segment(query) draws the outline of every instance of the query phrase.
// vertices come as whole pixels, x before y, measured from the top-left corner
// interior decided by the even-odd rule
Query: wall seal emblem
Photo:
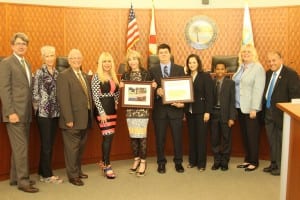
[[[196,49],[204,49],[208,48],[213,44],[216,39],[218,31],[217,28],[216,23],[210,18],[206,16],[200,15],[201,16],[197,16],[193,17],[186,25],[185,28],[185,37],[188,44],[192,47]]]

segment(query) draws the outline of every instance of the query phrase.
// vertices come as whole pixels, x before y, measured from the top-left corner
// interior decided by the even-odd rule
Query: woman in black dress
[[[112,169],[110,162],[110,153],[112,140],[114,135],[117,117],[116,111],[119,97],[119,84],[115,70],[115,67],[113,59],[110,53],[104,51],[100,56],[98,60],[98,64],[97,73],[93,76],[91,84],[92,88],[92,92],[93,100],[95,104],[96,108],[96,120],[103,136],[102,149],[102,160],[99,165],[103,171],[105,176],[110,179],[114,179],[116,176]]]

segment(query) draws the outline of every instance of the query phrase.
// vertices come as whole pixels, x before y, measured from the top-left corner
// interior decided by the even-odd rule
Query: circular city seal
[[[185,36],[187,43],[191,46],[196,49],[204,49],[208,48],[213,44],[216,39],[218,30],[217,29],[216,23],[210,18],[209,17],[200,15],[201,16],[196,16],[194,17],[186,24],[185,29]]]

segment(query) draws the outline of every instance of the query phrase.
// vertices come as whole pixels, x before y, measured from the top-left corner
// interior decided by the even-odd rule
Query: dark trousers
[[[223,166],[229,165],[228,164],[230,157],[232,142],[231,133],[231,129],[228,125],[228,122],[222,122],[220,115],[220,110],[214,109],[214,110],[211,116],[211,142],[212,150],[214,157],[214,163],[217,165],[221,164]]]
[[[52,159],[53,147],[55,139],[55,137],[58,125],[58,118],[49,118],[41,117],[37,116],[37,123],[40,135],[40,144],[41,142],[40,150],[40,154],[39,169],[38,174],[45,178],[53,176],[52,167],[51,168]]]
[[[188,113],[186,114],[188,126],[189,140],[189,164],[192,165],[196,166],[199,168],[204,168],[206,167],[207,157],[207,139],[208,123],[204,123],[203,119],[204,115],[203,113],[199,114],[194,114]]]
[[[77,178],[82,173],[81,166],[81,162],[82,156],[84,152],[87,136],[86,130],[63,129],[62,131],[64,147],[64,154],[66,167],[67,175],[69,179],[73,178]]]
[[[280,170],[281,165],[281,161],[282,141],[282,129],[278,127],[273,119],[272,113],[272,109],[266,109],[265,114],[265,124],[266,132],[268,137],[268,141],[270,146],[271,160],[271,167],[274,168],[279,168]]]
[[[157,162],[159,164],[165,164],[167,161],[165,157],[164,149],[165,147],[167,129],[167,125],[169,124],[171,128],[171,132],[173,140],[174,152],[174,158],[173,160],[175,164],[181,164],[183,160],[182,156],[182,118],[170,119],[166,118],[168,119],[154,119],[154,124],[156,139]]]
[[[105,135],[103,136],[102,147],[102,160],[105,165],[110,165],[110,155],[112,142],[114,134],[110,134],[112,135]]]
[[[245,154],[244,162],[246,162],[256,166],[258,166],[259,162],[259,148],[260,128],[260,122],[259,118],[260,116],[260,112],[257,112],[256,117],[257,118],[252,119],[249,117],[249,113],[243,114],[240,109],[236,109],[238,110],[238,115],[240,126],[240,128]]]
[[[10,179],[11,183],[13,181],[17,181],[19,187],[29,186],[29,170],[28,155],[29,133],[30,123],[6,123],[6,126],[9,138],[12,151],[11,158]]]

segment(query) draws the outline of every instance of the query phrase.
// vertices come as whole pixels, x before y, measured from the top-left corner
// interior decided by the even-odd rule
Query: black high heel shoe
[[[147,165],[146,160],[141,160],[140,162],[139,169],[136,173],[137,176],[139,177],[144,176],[146,171]],[[143,171],[140,170],[143,169]]]
[[[139,157],[135,157],[137,158],[134,158],[134,162],[132,168],[130,168],[130,172],[128,173],[132,174],[135,173],[138,168],[139,168],[141,160]]]

